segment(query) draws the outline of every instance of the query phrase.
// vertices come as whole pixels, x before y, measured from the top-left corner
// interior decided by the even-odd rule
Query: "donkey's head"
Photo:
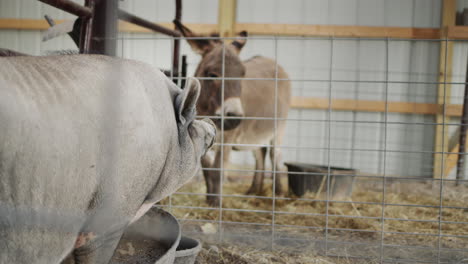
[[[242,38],[234,40],[227,45],[218,39],[208,39],[204,36],[195,34],[179,22],[174,21],[180,32],[186,37],[188,42],[193,50],[202,56],[202,60],[199,64],[195,73],[195,77],[202,77],[201,84],[201,92],[197,107],[199,115],[205,115],[221,117],[221,115],[228,118],[224,120],[224,130],[230,130],[236,128],[242,120],[234,118],[244,116],[244,110],[240,99],[242,90],[240,78],[244,77],[245,73],[245,68],[239,57],[239,54],[246,41],[247,33],[244,31],[239,34]],[[214,121],[218,128],[221,128],[221,119],[217,117]],[[206,39],[193,39],[198,37]],[[224,99],[222,90],[224,86]],[[211,36],[216,38],[216,35]]]

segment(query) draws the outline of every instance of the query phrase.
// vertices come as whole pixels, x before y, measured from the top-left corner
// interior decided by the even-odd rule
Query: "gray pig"
[[[182,91],[158,70],[146,64],[134,61],[95,55],[70,55],[42,57],[0,57],[0,263],[108,263],[125,228],[144,214],[154,204],[175,191],[197,172],[200,158],[213,143],[215,128],[211,122],[195,120],[195,104],[200,93],[200,85],[196,79],[191,79]]]

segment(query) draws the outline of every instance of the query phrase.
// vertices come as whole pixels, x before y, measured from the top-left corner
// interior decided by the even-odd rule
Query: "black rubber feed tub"
[[[326,193],[328,184],[327,185],[328,166],[317,165],[306,163],[286,162],[285,164],[288,169],[288,179],[289,191],[301,198],[306,192],[316,193],[316,195],[320,195],[320,193]],[[350,197],[352,193],[355,177],[357,171],[355,169],[338,167],[330,167],[330,199],[338,199]],[[295,174],[299,172],[301,174]]]
[[[164,210],[156,208],[153,208],[140,219],[128,227],[120,241],[111,261],[112,264],[193,264],[197,255],[201,249],[201,245],[199,241],[186,237],[181,237],[181,230],[178,222],[174,216]]]
[[[200,241],[187,237],[183,236],[182,237],[178,246],[176,250],[175,257],[175,264],[191,264],[195,263],[196,258],[198,254],[202,248]]]

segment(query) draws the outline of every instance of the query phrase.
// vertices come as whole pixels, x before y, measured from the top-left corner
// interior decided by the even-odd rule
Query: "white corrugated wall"
[[[331,78],[331,95],[333,99],[384,100],[394,101],[430,103],[436,102],[439,55],[439,43],[434,41],[374,40],[357,40],[301,38],[278,38],[277,47],[278,61],[295,81],[292,82],[294,96],[310,96],[328,98]],[[432,155],[434,140],[434,116],[389,113],[385,124],[385,114],[335,111],[331,112],[331,131],[328,133],[327,111],[291,109],[290,117],[301,121],[289,121],[285,141],[284,160],[328,164],[328,135],[331,135],[330,165],[356,168],[364,172],[375,173],[392,175],[415,176],[432,176]],[[416,27],[440,27],[441,0],[238,0],[237,20],[241,23],[284,23]],[[120,56],[144,61],[160,68],[170,69],[172,40],[160,35],[125,33],[120,36],[118,47]],[[0,47],[9,48],[36,55],[52,50],[76,48],[67,35],[42,44],[39,31],[0,30]],[[41,19],[46,13],[57,19],[68,19],[72,16],[34,0],[0,0],[0,18],[28,18]],[[122,8],[152,21],[171,22],[175,11],[174,0],[122,0]],[[187,23],[206,23],[215,24],[217,20],[218,0],[183,0],[183,21]],[[264,36],[258,39],[250,39],[241,54],[242,58],[246,59],[253,55],[275,56],[275,39]],[[453,80],[463,82],[465,77],[466,59],[466,44],[455,44]],[[188,54],[189,74],[193,73],[199,58],[183,41],[182,54]],[[452,85],[452,103],[461,103],[464,85]],[[251,153],[236,153],[233,158],[235,162],[253,164]],[[468,6],[468,0],[458,2],[458,9]],[[384,162],[384,149],[388,150]],[[385,84],[387,78],[391,83]]]

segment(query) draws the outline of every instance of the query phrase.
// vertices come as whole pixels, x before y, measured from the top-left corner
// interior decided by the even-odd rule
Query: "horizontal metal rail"
[[[351,255],[340,255],[332,253],[324,254],[320,254],[320,252],[316,252],[320,255],[324,255],[330,257],[342,258],[361,259],[374,260],[379,258],[379,256],[373,256],[365,255],[367,256]],[[274,241],[280,241],[284,240],[304,242],[311,243],[324,243],[327,241],[320,239],[308,239],[296,237],[276,237],[275,235]],[[405,245],[385,244],[384,242],[383,246],[389,248],[402,248],[412,250],[416,249],[423,250],[437,250],[437,248],[423,246]],[[328,242],[337,245],[344,245],[367,246],[373,246],[378,247],[381,245],[376,243],[366,242],[360,242],[338,241],[332,240]],[[397,259],[388,258],[384,258],[384,262],[391,261],[397,261],[397,263],[407,263],[411,262],[422,263],[451,263],[442,261],[438,262],[429,261],[425,261],[410,259],[401,258]],[[242,234],[229,234],[224,237],[235,238],[247,238],[258,239],[264,237],[260,235]],[[463,249],[453,248],[442,248],[441,250],[445,252],[467,252]],[[202,234],[201,232],[193,231],[188,231],[187,234],[189,235],[196,236]]]
[[[172,204],[171,208],[187,209],[210,210],[219,210],[237,212],[241,212],[256,213],[284,215],[301,216],[315,216],[324,217],[328,215],[328,217],[336,217],[358,219],[382,220],[382,217],[366,216],[339,215],[333,214],[307,213],[302,213],[282,211],[262,210],[247,209],[225,208],[221,207],[221,208],[190,206],[180,206]],[[430,220],[416,219],[398,218],[384,217],[384,220],[397,221],[413,222],[432,223],[453,224],[461,224],[468,225],[468,222],[448,221]],[[437,236],[437,234],[425,233],[401,233],[403,234],[432,235]],[[166,205],[157,205],[163,207],[169,207]],[[468,238],[468,235],[460,237]],[[360,229],[356,229],[359,230],[363,231]]]
[[[269,148],[274,147],[278,149],[282,149],[305,150],[316,150],[339,151],[346,151],[369,152],[402,153],[411,154],[456,154],[459,152],[446,152],[424,151],[425,150],[418,151],[396,150],[373,149],[339,148],[315,147],[290,146],[280,145],[279,147],[278,145],[274,146],[269,144],[250,144],[228,143],[214,143],[214,146],[229,146],[234,147],[253,148],[251,149],[260,148],[264,148],[262,147]]]
[[[149,21],[127,12],[123,10],[119,9],[118,12],[118,16],[120,19],[128,22],[154,31],[160,33],[170,36],[175,37],[180,37],[182,36],[179,32],[165,27]],[[79,17],[87,18],[93,16],[93,11],[92,9],[75,3],[69,0],[38,0],[40,1],[67,12],[75,15]],[[113,38],[116,40],[119,38]]]
[[[399,176],[393,176],[373,175],[361,174],[357,174],[353,177],[365,178],[370,179],[381,179],[385,178],[391,180],[405,180],[426,181],[431,182],[435,181],[448,182],[457,182],[456,179],[439,178],[435,178],[412,176],[405,176],[407,177]],[[202,168],[202,170],[221,171],[245,172],[255,172],[255,170],[249,170],[227,169],[222,170],[218,168]],[[314,174],[309,172],[283,172],[275,172],[284,174],[309,175]],[[353,174],[336,174],[336,176],[353,176]],[[461,180],[461,183],[468,183],[468,179],[466,180]],[[268,170],[264,172],[274,172]],[[335,176],[335,174],[330,174],[331,176]],[[324,175],[322,172],[321,175]]]
[[[297,78],[264,78],[242,77],[196,77],[197,79],[202,80],[232,80],[255,81],[280,81],[303,82],[308,82],[331,83],[329,82],[336,83],[354,83],[377,84],[414,84],[421,85],[426,84],[435,85],[442,84],[463,85],[468,84],[467,82],[445,82],[429,81],[431,82],[425,81],[400,81],[396,80],[392,81],[392,80],[387,81],[381,80],[361,80],[339,79],[319,79]],[[180,79],[186,79],[190,77],[177,77]],[[389,94],[393,94],[390,91]],[[372,93],[366,93],[369,94],[374,94]]]
[[[429,205],[407,204],[384,203],[383,206],[408,207],[433,208],[440,208],[440,205]],[[330,199],[329,202],[337,203],[350,204],[375,205],[382,206],[382,202],[369,202],[355,201],[349,200],[351,201],[343,201]],[[274,200],[273,197],[264,196],[244,195],[222,194],[223,197],[236,198],[252,198],[259,199]],[[276,196],[274,199],[277,200],[301,201],[308,202],[326,202],[327,200],[318,199],[296,198],[282,197]],[[180,192],[176,192],[172,195],[177,195],[200,196],[221,196],[220,194],[200,193]],[[457,209],[464,210],[468,209],[468,207],[447,206],[443,206],[443,209]],[[206,207],[200,207],[204,209]]]
[[[238,37],[240,36],[232,37],[204,36],[205,37],[196,36],[198,37],[182,37],[179,39],[198,40],[198,39],[205,40],[234,40],[243,38],[245,39],[268,40],[274,40],[276,39],[280,41],[295,40],[305,40],[332,41],[338,43],[341,41],[347,41],[351,40],[358,41],[366,41],[387,42],[391,43],[392,42],[432,42],[436,43],[445,42],[457,42],[466,43],[468,39],[453,39],[449,38],[439,39],[423,39],[401,38],[356,38],[334,37],[307,36],[269,36],[251,35],[247,37]],[[141,37],[133,37],[132,39],[136,40],[157,38],[160,39],[166,39],[163,37],[145,36]]]
[[[324,243],[326,240],[316,239],[311,239],[296,237],[285,236],[281,235],[282,236],[275,236],[275,240],[292,240],[308,242],[315,243]],[[380,246],[380,244],[369,243],[357,241],[355,242],[330,240],[328,241],[334,244],[343,244],[367,246]],[[385,244],[384,242],[384,246],[391,247],[398,247],[415,249],[436,250],[438,249],[436,248],[424,246],[405,245]],[[243,234],[239,235],[233,234],[229,234],[228,237],[234,237],[238,236],[241,237],[258,238],[263,236],[257,235]],[[444,251],[453,252],[466,252],[466,249],[454,248],[443,248]],[[201,234],[201,232],[191,232],[187,232],[187,234]],[[183,220],[188,222],[191,220]],[[380,241],[379,239],[375,242]]]
[[[129,13],[123,10],[119,10],[118,15],[120,19],[137,25],[166,35],[176,37],[181,37],[181,34],[177,31],[169,29],[165,27],[149,21]]]
[[[38,0],[40,1],[67,12],[76,15],[76,16],[85,18],[90,17],[93,15],[93,10],[89,8],[75,3],[75,2],[67,0]]]
[[[330,120],[326,119],[297,118],[282,118],[278,117],[276,120],[286,121],[305,122],[316,122],[329,123],[327,122],[334,123],[345,123],[368,124],[384,124],[384,121],[377,121],[355,120],[356,121],[351,120],[331,119]],[[414,122],[392,121],[388,121],[387,124],[392,125],[407,125],[430,126],[434,126],[438,125],[453,126],[459,127],[462,126],[458,123],[444,123],[422,122]],[[273,117],[232,117],[224,116],[223,119],[256,120],[274,121],[276,119]],[[221,119],[221,116],[208,116],[200,115],[196,117],[200,119],[206,118],[215,119]],[[459,153],[457,152],[443,152],[448,154],[453,153]],[[318,109],[318,110],[325,111],[325,110]],[[335,110],[338,111],[343,111],[341,110]],[[373,112],[376,113],[381,113],[379,112]]]
[[[358,232],[369,233],[401,235],[408,235],[423,236],[438,237],[457,238],[468,239],[468,236],[461,235],[441,234],[420,233],[410,232],[380,231],[382,230],[366,230],[346,228],[334,228],[328,227],[327,229],[333,231]],[[322,231],[326,229],[326,227],[308,226],[289,225],[279,224],[275,224],[276,228],[280,227],[301,229],[308,230],[318,230]],[[271,223],[261,223],[247,222],[227,221],[223,220],[222,223],[227,224],[245,225],[271,227]],[[218,220],[202,219],[195,219],[179,218],[178,221],[195,222],[214,223],[218,223]],[[464,252],[468,251],[463,249]],[[354,243],[353,241],[349,243]]]

